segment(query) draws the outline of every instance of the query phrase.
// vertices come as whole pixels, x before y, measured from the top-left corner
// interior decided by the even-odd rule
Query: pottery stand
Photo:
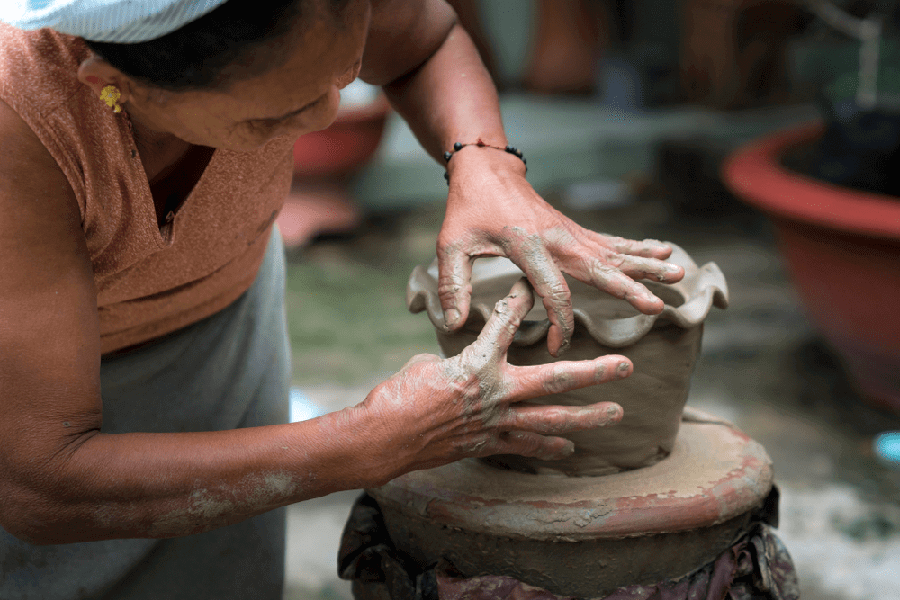
[[[422,569],[444,558],[464,576],[503,575],[562,596],[601,597],[621,587],[650,584],[678,578],[710,562],[734,544],[757,521],[772,487],[772,465],[764,449],[732,426],[709,415],[688,411],[670,457],[650,467],[597,477],[564,477],[528,474],[491,467],[478,460],[465,460],[435,469],[410,473],[368,493],[376,499],[395,548],[413,558]]]
[[[577,360],[614,352],[630,356],[635,366],[631,378],[574,392],[537,399],[540,403],[578,405],[612,399],[624,407],[624,418],[617,426],[567,436],[575,442],[576,452],[568,461],[544,462],[515,456],[465,460],[434,469],[412,472],[368,493],[377,503],[392,553],[414,563],[407,570],[425,570],[437,564],[451,565],[456,578],[501,577],[563,597],[601,598],[620,588],[677,580],[718,559],[772,516],[772,464],[764,449],[729,423],[708,414],[684,407],[705,318],[711,308],[727,306],[727,289],[721,272],[713,263],[699,267],[677,246],[671,260],[685,268],[685,279],[677,284],[647,284],[667,305],[660,316],[640,315],[625,303],[570,281],[577,326],[572,347],[562,359]],[[505,258],[477,261],[473,270],[473,299],[470,320],[459,334],[443,334],[443,318],[436,292],[436,267],[416,269],[410,279],[408,298],[411,311],[428,311],[445,356],[453,356],[474,340],[495,304],[522,274]],[[555,360],[546,350],[547,318],[539,301],[521,326],[508,356],[511,364],[538,364]],[[347,566],[358,599],[376,597]],[[426,597],[424,593],[393,592],[392,596]]]

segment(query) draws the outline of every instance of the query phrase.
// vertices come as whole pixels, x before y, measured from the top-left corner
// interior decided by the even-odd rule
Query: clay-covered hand
[[[513,366],[506,361],[508,348],[520,323],[535,301],[529,285],[523,278],[512,289],[509,296],[499,302],[477,340],[457,356],[443,360],[433,355],[419,355],[410,360],[401,371],[375,388],[359,406],[375,417],[378,430],[368,433],[388,448],[379,462],[391,478],[412,470],[434,467],[467,457],[479,457],[497,454],[516,454],[550,460],[563,458],[575,451],[572,442],[558,435],[618,423],[624,414],[617,403],[603,402],[581,407],[547,406],[516,406],[517,402],[553,393],[560,393],[626,377],[632,372],[633,364],[621,355],[606,355],[590,361],[565,361],[535,366]]]
[[[564,273],[628,302],[644,314],[659,314],[665,304],[635,279],[648,279],[670,283],[678,282],[684,275],[683,268],[663,261],[671,254],[670,246],[654,240],[635,241],[604,235],[582,228],[553,208],[534,191],[524,178],[524,168],[516,158],[494,149],[465,148],[455,154],[448,165],[451,174],[446,216],[438,238],[439,293],[448,331],[456,330],[466,322],[470,306],[472,262],[480,256],[506,256],[524,272],[542,299],[551,323],[548,335],[548,350],[556,357],[569,345],[574,326],[570,291],[563,277]]]

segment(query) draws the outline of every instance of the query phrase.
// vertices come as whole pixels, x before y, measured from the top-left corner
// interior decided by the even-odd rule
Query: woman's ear
[[[102,96],[103,89],[110,85],[116,86],[121,95],[119,99],[120,103],[128,102],[131,92],[130,79],[123,74],[104,59],[92,53],[90,57],[84,60],[79,66],[77,73],[78,80],[92,89],[98,98]]]

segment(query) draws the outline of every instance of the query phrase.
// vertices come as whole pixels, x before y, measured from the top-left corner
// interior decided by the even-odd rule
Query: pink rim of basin
[[[751,204],[779,216],[843,231],[892,239],[900,239],[900,198],[853,190],[824,182],[789,170],[778,161],[785,150],[810,142],[821,136],[824,130],[823,124],[816,122],[779,132],[745,146],[729,159],[725,167],[726,180],[733,192]]]

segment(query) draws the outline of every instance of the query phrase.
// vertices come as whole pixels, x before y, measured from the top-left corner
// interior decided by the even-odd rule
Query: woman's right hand
[[[632,372],[633,364],[622,355],[605,355],[589,361],[565,361],[535,366],[514,366],[507,363],[507,351],[519,325],[534,303],[533,293],[527,281],[523,279],[514,285],[509,295],[498,303],[477,340],[458,355],[444,360],[434,355],[416,355],[394,376],[377,386],[357,408],[364,409],[377,425],[370,439],[383,447],[372,449],[380,462],[378,470],[389,480],[409,471],[435,467],[467,457],[481,457],[496,454],[516,454],[548,460],[562,459],[575,451],[572,442],[558,435],[614,424],[621,420],[624,412],[618,404],[607,401],[581,407],[547,406],[516,406],[517,402],[549,394],[564,392],[626,377]]]

